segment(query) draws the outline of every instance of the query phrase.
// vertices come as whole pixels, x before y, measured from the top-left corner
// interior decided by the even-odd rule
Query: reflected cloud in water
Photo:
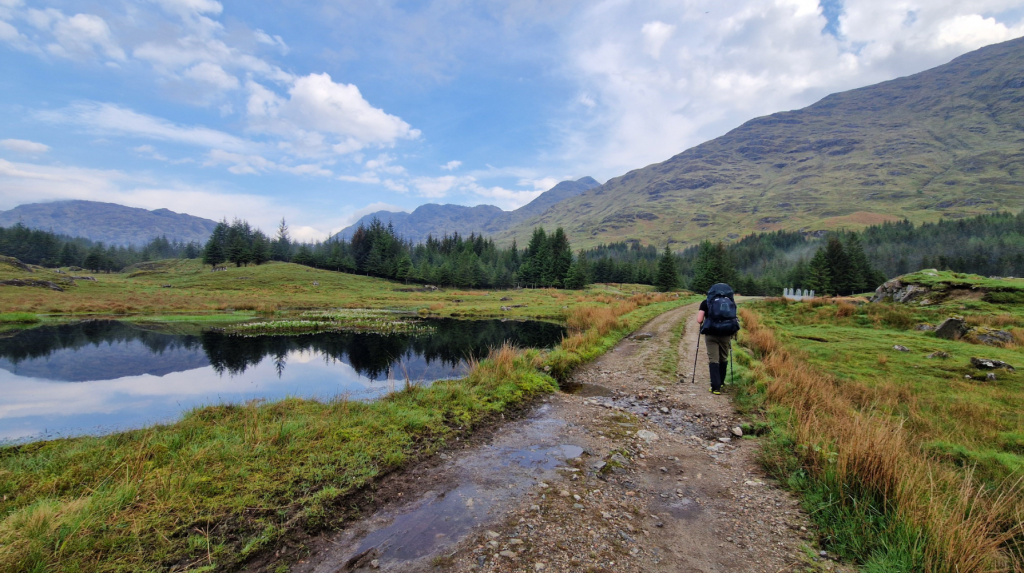
[[[205,405],[293,397],[327,400],[342,396],[354,399],[371,399],[404,386],[406,377],[419,384],[464,375],[466,358],[478,358],[506,340],[521,346],[548,347],[558,342],[565,331],[558,325],[539,322],[437,320],[430,335],[388,335],[361,333],[327,333],[289,337],[273,336],[241,338],[208,331],[200,335],[177,335],[155,332],[115,321],[91,321],[78,324],[37,328],[0,340],[0,440],[24,441],[37,438],[101,433],[174,421],[187,409]]]

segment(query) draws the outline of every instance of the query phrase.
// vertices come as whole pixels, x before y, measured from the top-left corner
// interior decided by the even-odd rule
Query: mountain
[[[1024,205],[1024,38],[979,49],[931,70],[871,86],[831,95],[808,107],[753,119],[723,136],[687,150],[666,161],[629,172],[521,222],[496,237],[500,243],[527,239],[533,226],[564,227],[576,247],[629,239],[680,249],[704,239],[728,240],[756,231],[852,229],[904,217],[916,222],[960,218],[1000,210],[1019,211]]]
[[[206,242],[216,225],[215,221],[189,215],[176,213],[166,209],[148,210],[107,203],[79,200],[24,204],[7,211],[0,211],[0,226],[9,227],[21,222],[27,227],[80,237],[115,245],[141,245],[156,237],[165,236],[170,240]]]
[[[337,237],[348,240],[360,224],[368,225],[374,217],[386,224],[390,221],[398,234],[416,243],[425,241],[428,235],[438,237],[455,232],[465,235],[474,233],[496,234],[526,220],[541,215],[552,206],[600,185],[592,177],[584,177],[575,181],[562,181],[524,206],[512,211],[504,211],[497,207],[489,205],[470,206],[426,204],[415,209],[412,213],[380,211],[363,216],[359,221],[338,233]]]

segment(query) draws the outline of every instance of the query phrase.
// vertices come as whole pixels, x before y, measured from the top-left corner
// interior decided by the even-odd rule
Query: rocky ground
[[[766,478],[756,460],[758,439],[737,435],[743,421],[734,414],[728,395],[710,395],[705,358],[700,359],[695,384],[662,374],[656,368],[679,320],[693,321],[696,304],[661,315],[641,330],[653,336],[629,339],[573,376],[579,392],[550,397],[526,418],[508,424],[486,442],[441,454],[437,463],[419,472],[409,485],[408,503],[394,505],[328,539],[293,570],[320,572],[364,570],[400,571],[701,572],[771,572],[845,569],[816,548],[814,529],[794,498]],[[689,378],[697,330],[688,327],[680,343],[680,370]]]

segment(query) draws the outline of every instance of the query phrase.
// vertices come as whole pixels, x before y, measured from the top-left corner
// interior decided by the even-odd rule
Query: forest
[[[169,258],[197,258],[203,253],[203,245],[194,242],[190,243],[170,241],[165,237],[157,237],[140,247],[106,246],[101,242],[94,242],[84,238],[67,236],[41,230],[30,229],[19,223],[8,228],[0,227],[0,254],[16,258],[25,263],[47,267],[79,267],[96,272],[116,272],[136,263]]]
[[[996,213],[988,215],[916,225],[907,220],[868,227],[860,232],[807,233],[782,231],[752,234],[731,243],[702,243],[674,253],[634,241],[612,243],[574,252],[564,231],[535,228],[526,247],[498,248],[491,239],[473,233],[466,237],[456,233],[414,244],[401,238],[392,227],[376,220],[357,229],[348,242],[334,237],[315,243],[293,242],[283,219],[273,239],[242,220],[220,222],[206,244],[172,242],[160,236],[140,247],[115,247],[17,225],[0,229],[0,253],[42,266],[77,266],[97,272],[121,270],[135,263],[167,258],[201,258],[213,268],[227,263],[241,266],[274,260],[413,283],[466,288],[551,287],[580,288],[593,282],[654,284],[663,290],[682,287],[701,292],[714,281],[730,282],[738,293],[757,295],[777,295],[786,287],[813,289],[818,293],[846,294],[870,291],[887,278],[926,267],[992,276],[1024,276],[1024,214]]]

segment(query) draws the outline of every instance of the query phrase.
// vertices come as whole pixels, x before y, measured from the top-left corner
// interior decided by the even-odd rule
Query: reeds
[[[751,309],[740,309],[745,331],[743,342],[762,358],[756,374],[767,383],[768,400],[791,409],[790,428],[801,463],[813,479],[832,484],[842,492],[836,503],[857,505],[859,499],[879,499],[898,521],[924,535],[923,567],[930,573],[985,573],[1020,569],[1023,562],[1006,549],[1010,543],[1020,544],[1024,536],[1020,482],[1005,485],[994,492],[977,487],[970,472],[960,472],[925,457],[899,422],[858,408],[865,398],[857,388],[818,372],[798,356],[782,346]],[[766,460],[766,465],[779,467],[777,462]]]

